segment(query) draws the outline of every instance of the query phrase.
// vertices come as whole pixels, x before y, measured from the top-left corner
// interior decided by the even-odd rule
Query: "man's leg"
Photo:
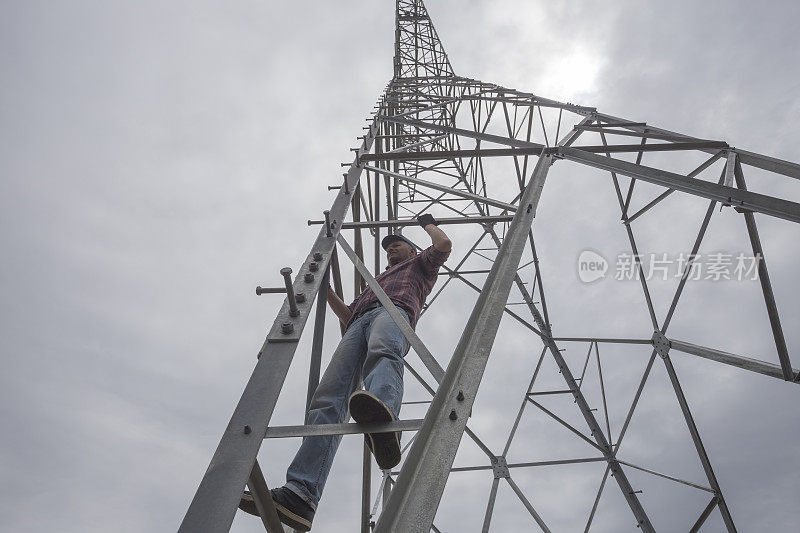
[[[367,345],[367,341],[363,317],[351,324],[333,355],[312,399],[309,412],[309,425],[343,423],[347,415],[349,395],[355,390],[359,382],[359,371],[363,361]],[[315,436],[305,438],[287,472],[287,488],[299,496],[315,510],[319,501],[334,457],[342,435],[335,436]]]
[[[371,393],[389,407],[395,417],[399,416],[403,393],[403,359],[409,350],[410,345],[401,331],[384,308],[380,306],[376,311],[367,330],[367,353],[362,372],[365,390]],[[402,315],[407,316],[404,311],[400,310]]]
[[[362,371],[366,391],[359,391],[350,396],[350,413],[358,423],[376,423],[389,422],[395,419],[399,413],[403,392],[403,358],[409,348],[409,344],[399,329],[384,308],[380,307],[371,313],[364,316],[370,321],[367,330],[367,353]],[[401,461],[400,432],[387,432],[365,434],[367,444],[373,453],[380,468],[384,470],[391,469]]]

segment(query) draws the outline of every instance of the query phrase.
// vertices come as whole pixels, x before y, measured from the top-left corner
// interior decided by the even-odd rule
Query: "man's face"
[[[392,266],[409,258],[416,254],[416,250],[406,242],[398,240],[392,242],[386,247],[387,259],[390,266]]]

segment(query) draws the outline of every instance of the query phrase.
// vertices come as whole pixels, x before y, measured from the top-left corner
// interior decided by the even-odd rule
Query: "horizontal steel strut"
[[[443,225],[482,224],[491,224],[512,221],[514,215],[503,215],[500,216],[445,217],[437,218],[437,224]],[[359,229],[391,227],[401,227],[414,226],[418,225],[417,220],[396,220],[374,221],[346,222],[341,225],[341,229]],[[313,221],[309,220],[307,225],[323,225],[325,222],[321,220]]]

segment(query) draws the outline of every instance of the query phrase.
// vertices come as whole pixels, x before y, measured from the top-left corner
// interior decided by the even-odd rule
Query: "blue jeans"
[[[350,325],[338,346],[317,388],[310,405],[308,424],[331,424],[344,422],[347,417],[349,397],[363,380],[365,389],[383,401],[397,417],[400,410],[403,392],[403,358],[411,346],[384,307],[380,306],[365,313]],[[287,472],[287,487],[316,509],[342,435],[329,436],[314,436],[305,438]],[[408,320],[407,313],[400,308],[401,313]]]

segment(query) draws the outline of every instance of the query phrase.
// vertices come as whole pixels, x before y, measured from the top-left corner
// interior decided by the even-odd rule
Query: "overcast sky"
[[[317,232],[305,224],[330,206],[342,170],[369,111],[392,74],[393,1],[285,2],[53,2],[5,1],[0,27],[0,248],[3,252],[0,317],[0,529],[4,531],[169,531],[177,529],[252,369],[256,354],[282,300],[278,295],[254,296],[255,285],[278,286],[282,266],[299,267]],[[800,49],[795,44],[800,6],[794,2],[534,2],[519,0],[429,0],[427,6],[457,74],[601,109],[605,112],[793,161],[800,161]],[[673,352],[675,366],[739,531],[794,531],[800,495],[798,386]],[[535,226],[553,328],[557,335],[650,337],[652,332],[638,283],[606,279],[590,285],[579,283],[575,268],[579,252],[589,247],[609,258],[629,249],[609,176],[558,162],[548,178]],[[670,331],[676,338],[778,363],[758,282],[690,283]],[[657,361],[620,455],[633,463],[706,484],[661,361]],[[470,423],[499,453],[535,366],[542,343],[505,319]],[[582,531],[603,473],[602,464],[514,470],[513,476],[554,531]],[[800,345],[797,270],[800,234],[795,224],[757,216],[790,354]],[[315,522],[322,531],[355,531],[360,509],[360,439],[344,438]],[[635,228],[642,252],[689,252],[707,202],[674,194]],[[631,470],[630,478],[659,531],[687,531],[710,497],[705,493]],[[593,450],[528,408],[508,461],[531,461],[592,455]],[[617,433],[649,355],[647,347],[600,346],[613,432]],[[435,523],[445,532],[474,530],[482,519],[492,476],[481,472],[453,475]],[[476,295],[462,286],[446,293],[419,324],[418,332],[445,367]],[[302,423],[309,339],[303,338],[272,424]],[[742,216],[727,209],[714,214],[702,251],[749,252]],[[637,531],[616,486],[608,483],[596,518],[597,531]],[[510,489],[502,484],[492,527],[498,532],[536,527]],[[280,484],[298,440],[265,442],[259,459],[271,486]],[[745,169],[749,188],[799,201],[800,186],[793,178],[767,176]],[[664,318],[675,280],[651,287],[660,320]],[[456,465],[485,464],[485,457],[465,440]],[[564,387],[551,360],[543,365],[541,390]],[[587,345],[565,344],[567,362],[579,373]],[[586,383],[589,402],[600,408],[595,369],[590,365]],[[259,521],[247,515],[236,517],[232,531],[259,531]],[[633,205],[643,205],[659,191],[643,185]],[[466,231],[455,239],[454,260],[469,247]],[[408,384],[407,400],[427,399],[419,387]],[[327,328],[326,358],[335,346],[337,331]],[[717,511],[706,530],[724,530]],[[403,417],[422,417],[425,409],[408,407]],[[583,428],[576,408],[568,419]]]

